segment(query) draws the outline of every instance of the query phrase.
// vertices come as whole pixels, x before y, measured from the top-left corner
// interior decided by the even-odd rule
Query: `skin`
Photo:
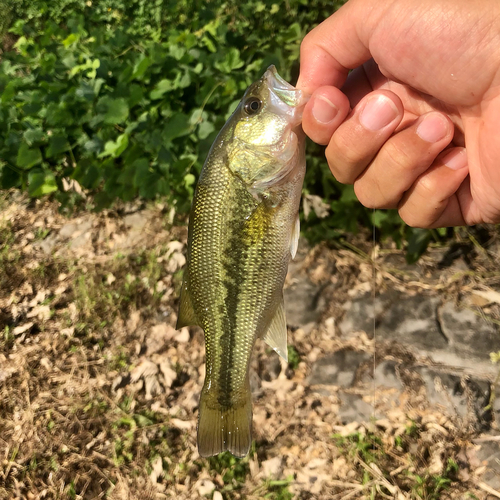
[[[350,0],[347,4],[309,33],[301,44],[301,71],[297,86],[313,95],[304,111],[303,129],[313,141],[327,146],[326,155],[331,171],[340,182],[353,184],[360,203],[371,208],[397,208],[403,220],[411,226],[428,228],[500,222],[500,2],[496,0]]]

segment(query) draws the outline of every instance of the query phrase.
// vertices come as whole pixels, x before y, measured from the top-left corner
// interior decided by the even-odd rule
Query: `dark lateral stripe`
[[[221,319],[223,331],[221,336],[220,371],[218,379],[220,389],[219,402],[222,406],[229,407],[234,393],[234,378],[235,370],[240,370],[244,368],[235,366],[235,353],[237,341],[236,330],[238,321],[237,314],[240,302],[242,289],[245,279],[245,269],[249,251],[250,243],[241,232],[249,206],[245,207],[245,196],[249,194],[240,189],[234,193],[233,206],[228,209],[231,216],[227,222],[229,237],[225,246],[225,253],[222,264],[226,274],[223,284],[225,289],[225,296],[224,300],[225,312]]]

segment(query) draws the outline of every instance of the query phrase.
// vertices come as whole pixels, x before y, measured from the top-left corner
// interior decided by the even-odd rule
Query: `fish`
[[[296,254],[300,230],[298,213],[305,170],[305,137],[301,127],[302,113],[309,96],[282,79],[274,66],[270,66],[261,78],[248,88],[236,109],[220,131],[210,150],[197,182],[189,218],[187,260],[181,289],[177,328],[198,324],[204,331],[206,358],[206,375],[200,398],[197,443],[200,456],[207,457],[227,451],[239,458],[248,454],[252,439],[252,403],[249,379],[249,367],[253,348],[257,338],[263,338],[282,358],[287,359],[287,332],[283,294],[283,288],[289,261]]]

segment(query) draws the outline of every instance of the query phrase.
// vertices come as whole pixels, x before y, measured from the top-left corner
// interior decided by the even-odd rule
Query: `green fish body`
[[[197,324],[204,330],[206,349],[206,376],[199,407],[198,448],[201,456],[211,456],[227,450],[239,457],[246,455],[251,443],[252,405],[248,373],[252,350],[257,337],[264,338],[282,357],[287,357],[287,334],[283,300],[283,286],[290,256],[295,256],[299,235],[298,212],[305,167],[305,151],[304,136],[300,127],[302,111],[307,99],[302,93],[281,79],[272,65],[259,81],[250,86],[238,107],[216,138],[201,173],[196,189],[190,216],[187,264],[183,282],[177,327]]]

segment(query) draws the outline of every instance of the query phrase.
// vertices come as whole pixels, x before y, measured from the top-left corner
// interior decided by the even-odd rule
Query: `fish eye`
[[[244,105],[244,109],[247,114],[249,115],[253,115],[259,112],[262,106],[262,101],[259,99],[255,97],[251,97],[246,100],[246,101]]]

